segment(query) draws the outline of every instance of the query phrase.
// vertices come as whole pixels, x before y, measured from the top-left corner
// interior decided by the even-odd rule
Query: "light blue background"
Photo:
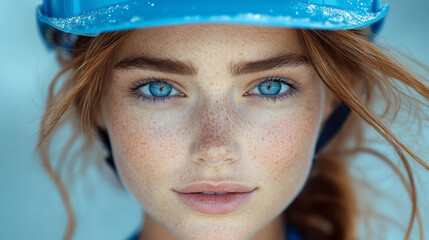
[[[42,0],[30,0],[22,1],[2,0],[0,7],[0,182],[0,239],[60,239],[65,227],[65,212],[56,190],[39,163],[34,148],[36,144],[38,127],[44,104],[44,99],[49,82],[58,70],[54,54],[46,50],[38,35],[35,19],[35,7]],[[72,198],[77,217],[77,227],[74,239],[123,239],[139,226],[141,211],[136,201],[125,191],[108,182],[92,167],[86,173],[83,178],[75,183]],[[393,40],[382,40],[411,55],[425,64],[429,66],[429,13],[429,0],[390,0],[391,10],[381,34],[382,38]],[[398,202],[405,202],[403,209],[379,202],[374,206],[385,213],[403,221],[408,221],[408,205],[405,193],[395,177],[390,177],[390,173],[383,164],[375,165],[367,172],[373,186],[391,192]],[[421,184],[419,188],[422,201],[422,209],[425,226],[426,237],[429,237],[429,210],[428,187]],[[402,230],[392,228],[384,239],[402,239]],[[420,183],[429,182],[428,173],[415,166],[421,178]],[[422,142],[420,137],[416,143],[428,148],[428,138]],[[369,158],[363,156],[357,164],[368,164]],[[428,154],[421,151],[423,159],[428,162]],[[379,146],[380,151],[389,151],[383,146]],[[423,135],[428,136],[429,130],[425,128]]]

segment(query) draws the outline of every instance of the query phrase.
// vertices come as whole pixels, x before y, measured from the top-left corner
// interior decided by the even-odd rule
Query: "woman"
[[[395,86],[399,82],[419,93],[423,100],[410,98],[414,108],[428,105],[429,88],[371,42],[389,8],[370,0],[353,2],[293,1],[289,3],[248,1],[224,2],[151,2],[95,1],[69,10],[66,4],[45,2],[38,11],[41,29],[49,43],[58,47],[64,68],[51,85],[47,108],[42,121],[39,148],[45,167],[61,190],[69,215],[69,224],[65,239],[72,237],[74,220],[67,193],[57,174],[52,170],[48,155],[49,139],[55,132],[59,123],[76,120],[75,126],[89,141],[98,139],[104,143],[108,153],[107,160],[122,181],[144,208],[145,223],[135,239],[356,239],[357,198],[353,190],[347,159],[356,152],[369,152],[388,162],[385,156],[363,147],[362,127],[367,122],[395,148],[407,171],[407,179],[398,171],[409,193],[413,206],[405,238],[409,235],[416,218],[422,228],[416,201],[416,191],[408,161],[416,161],[428,170],[428,165],[393,134],[385,120],[374,112],[373,105],[374,99],[395,107],[399,100],[411,96]],[[58,80],[64,73],[72,73],[58,86]],[[425,112],[421,111],[417,117],[426,120]],[[347,125],[333,138],[343,123]]]

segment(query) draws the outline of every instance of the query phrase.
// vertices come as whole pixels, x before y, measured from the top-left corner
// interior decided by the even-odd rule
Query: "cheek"
[[[146,205],[149,200],[143,196],[153,196],[164,193],[155,188],[162,183],[171,183],[171,173],[174,172],[174,163],[179,153],[180,148],[177,130],[169,126],[177,126],[176,122],[170,120],[169,116],[164,116],[156,115],[156,119],[150,114],[145,113],[141,110],[127,104],[118,103],[112,103],[107,113],[108,125],[113,151],[115,162],[122,179],[127,187]]]
[[[253,174],[260,176],[261,180],[267,183],[267,190],[278,197],[279,204],[283,204],[293,199],[305,182],[309,172],[313,155],[314,145],[320,122],[320,108],[315,104],[308,104],[293,109],[279,116],[267,115],[266,119],[260,119],[258,121],[258,127],[255,128],[253,141],[249,141],[249,151],[256,164]],[[261,124],[261,120],[266,120]]]

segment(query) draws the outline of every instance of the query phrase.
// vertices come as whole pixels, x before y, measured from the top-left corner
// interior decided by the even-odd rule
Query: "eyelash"
[[[163,97],[154,97],[146,96],[142,93],[139,93],[139,89],[147,85],[152,84],[159,84],[159,83],[168,85],[174,88],[167,80],[160,78],[147,78],[149,79],[144,79],[136,82],[131,86],[129,88],[130,93],[137,98],[149,103],[153,103],[153,104],[166,102],[168,100],[177,96]],[[264,98],[266,100],[273,101],[274,103],[278,100],[283,101],[288,98],[300,91],[300,86],[296,82],[286,78],[282,77],[274,76],[263,78],[258,80],[256,85],[252,90],[256,87],[266,82],[278,82],[286,84],[290,88],[285,93],[278,95],[255,95],[255,96]],[[245,96],[251,95],[246,93]],[[184,94],[179,92],[182,96]]]

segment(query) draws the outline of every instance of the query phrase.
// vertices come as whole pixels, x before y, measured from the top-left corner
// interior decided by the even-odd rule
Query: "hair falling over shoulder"
[[[391,130],[388,123],[395,118],[386,120],[384,114],[377,114],[371,106],[374,101],[383,102],[386,107],[385,112],[392,110],[396,113],[408,103],[407,107],[414,110],[416,118],[427,121],[429,117],[427,111],[418,111],[428,107],[429,89],[426,79],[412,74],[401,64],[380,47],[368,40],[368,30],[358,30],[327,31],[315,30],[298,30],[307,53],[319,76],[337,99],[348,105],[353,112],[340,133],[319,153],[306,184],[301,192],[284,213],[284,217],[303,232],[305,239],[356,239],[358,235],[357,230],[359,212],[357,198],[352,185],[353,180],[348,168],[351,156],[358,153],[370,153],[386,163],[400,178],[408,194],[412,204],[411,214],[404,239],[409,239],[412,228],[417,221],[421,240],[423,238],[423,229],[417,202],[417,193],[412,170],[410,166],[411,161],[415,161],[429,171],[429,165],[409,149]],[[42,118],[39,137],[38,150],[44,167],[58,188],[67,211],[68,222],[64,239],[71,239],[75,226],[75,219],[69,195],[65,185],[58,172],[54,170],[49,152],[52,136],[63,123],[74,122],[76,133],[84,136],[89,142],[97,139],[95,121],[103,86],[103,79],[112,67],[113,55],[122,42],[133,31],[105,33],[94,38],[80,37],[70,55],[59,55],[63,68],[53,80],[50,86],[47,101],[47,106]],[[404,167],[405,176],[393,162],[382,154],[364,146],[364,124],[368,124],[376,131],[394,148]],[[415,93],[418,97],[402,90],[401,86]],[[68,73],[63,82],[59,80]],[[353,146],[347,145],[352,140]]]

